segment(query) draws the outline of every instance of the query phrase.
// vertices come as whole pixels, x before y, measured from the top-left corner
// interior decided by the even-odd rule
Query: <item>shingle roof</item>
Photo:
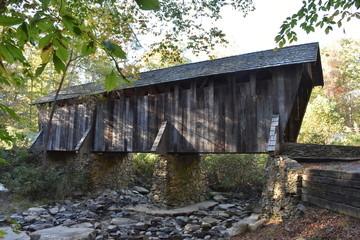
[[[132,86],[123,86],[122,89],[140,87],[183,80],[214,75],[253,70],[294,64],[315,62],[319,61],[319,47],[318,43],[310,43],[282,48],[275,51],[273,49],[234,56],[218,59],[181,65],[173,67],[145,72],[139,74],[139,78]],[[89,83],[81,85],[70,87],[61,90],[58,99],[61,100],[80,97],[82,95],[97,94],[106,92],[104,86],[97,83]],[[56,93],[53,92],[32,103],[33,104],[52,102]],[[319,64],[320,70],[321,72],[321,64]],[[322,84],[322,79],[318,81]]]

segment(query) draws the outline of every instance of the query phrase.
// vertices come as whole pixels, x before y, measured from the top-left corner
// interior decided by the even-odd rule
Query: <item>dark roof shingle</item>
[[[123,86],[122,89],[140,87],[183,80],[214,75],[253,70],[279,66],[303,63],[317,62],[319,54],[319,47],[318,43],[310,43],[300,45],[292,46],[279,49],[277,51],[271,50],[262,51],[245,54],[201,62],[186,64],[168,68],[139,73],[139,78],[132,86]],[[89,83],[81,85],[70,87],[61,90],[58,99],[62,100],[79,97],[84,95],[95,94],[106,92],[105,87],[97,83]],[[31,103],[34,104],[52,102],[55,95],[55,91]]]

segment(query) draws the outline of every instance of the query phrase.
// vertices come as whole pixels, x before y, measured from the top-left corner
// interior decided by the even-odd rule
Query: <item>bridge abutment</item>
[[[205,173],[202,164],[200,155],[196,154],[187,154],[185,155],[159,155],[157,161],[155,170],[153,176],[153,182],[150,197],[151,203],[157,206],[170,208],[173,207],[184,206],[206,200],[207,184]]]

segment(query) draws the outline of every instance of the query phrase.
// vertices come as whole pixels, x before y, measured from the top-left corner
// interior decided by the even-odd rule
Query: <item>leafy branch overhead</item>
[[[359,13],[360,4],[360,0],[330,0],[326,1],[320,0],[302,0],[303,5],[298,12],[287,18],[283,23],[278,34],[275,39],[276,43],[281,47],[285,45],[287,41],[290,43],[297,41],[297,34],[294,29],[297,25],[307,33],[314,32],[316,27],[323,28],[326,34],[333,30],[334,27],[342,27],[343,23],[355,18],[356,19],[360,19],[360,11]]]
[[[63,1],[59,2],[54,0],[44,0],[37,2],[21,2],[14,0],[4,2],[0,7],[0,29],[2,32],[0,39],[0,62],[1,82],[8,84],[15,84],[12,80],[14,74],[9,71],[9,65],[17,61],[21,63],[26,67],[32,67],[27,63],[24,53],[28,47],[35,47],[40,50],[41,64],[36,70],[34,75],[29,77],[36,77],[42,74],[47,64],[53,63],[56,71],[60,73],[65,71],[65,65],[69,58],[69,51],[75,51],[81,53],[84,57],[93,54],[98,50],[102,50],[114,58],[126,59],[126,55],[121,46],[121,40],[117,39],[105,39],[104,32],[110,35],[111,31],[107,30],[107,32],[97,27],[104,8],[109,12],[111,4],[117,4],[112,0],[104,1],[82,0]],[[149,10],[155,10],[159,9],[159,4],[158,0],[138,0],[137,2],[140,9]],[[106,24],[111,21],[111,17],[102,23]],[[120,67],[117,74],[122,75]],[[136,9],[134,5],[129,8]],[[97,21],[92,21],[92,18],[97,19]],[[115,28],[115,24],[111,27]]]
[[[214,28],[206,29],[195,20],[204,17],[216,20],[221,18],[220,11],[222,7],[230,5],[234,8],[246,13],[253,10],[252,0],[235,0],[215,1],[211,0],[197,1],[191,1],[173,0],[169,1],[149,0],[138,0],[134,1],[120,0],[55,0],[25,1],[9,0],[0,5],[0,29],[3,33],[0,38],[0,67],[1,75],[11,81],[12,75],[9,71],[7,65],[19,60],[27,69],[28,77],[37,77],[41,75],[49,63],[54,64],[56,71],[60,73],[64,72],[66,63],[69,57],[69,50],[86,57],[106,54],[109,60],[113,62],[114,70],[121,80],[126,75],[122,65],[128,65],[129,57],[125,54],[141,46],[138,36],[143,36],[150,34],[155,38],[156,43],[152,44],[143,40],[149,48],[165,47],[170,49],[186,42],[187,46],[195,51],[208,51],[220,42],[225,42],[225,35],[219,30]],[[41,63],[34,72],[24,56],[26,49],[35,47],[40,50]],[[143,10],[155,10],[150,13]]]

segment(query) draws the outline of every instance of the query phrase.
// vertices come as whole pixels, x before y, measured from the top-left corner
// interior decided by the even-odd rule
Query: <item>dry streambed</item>
[[[10,231],[9,223],[6,219],[7,216],[21,224],[22,239],[73,239],[74,235],[78,239],[174,239],[224,239],[236,233],[249,226],[256,227],[257,215],[254,214],[249,218],[253,211],[255,199],[245,200],[228,197],[218,193],[214,193],[211,201],[179,209],[168,211],[153,208],[148,206],[148,190],[140,187],[129,190],[113,191],[108,189],[96,197],[84,196],[77,200],[66,200],[62,203],[56,203],[44,206],[34,207],[18,214],[14,214],[10,216],[0,215],[0,224],[3,230]]]

